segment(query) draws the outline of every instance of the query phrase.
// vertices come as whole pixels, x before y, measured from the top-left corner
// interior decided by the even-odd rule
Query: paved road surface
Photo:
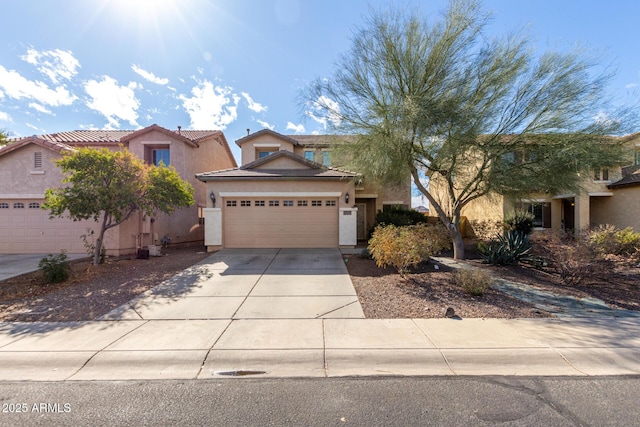
[[[640,377],[600,377],[596,378],[544,377],[469,377],[447,378],[437,377],[408,378],[287,379],[257,379],[237,378],[203,381],[159,381],[36,383],[0,383],[2,406],[0,426],[127,425],[302,426],[424,426],[428,425],[461,426],[501,425],[506,426],[636,426],[640,417],[638,398]],[[15,413],[17,406],[27,409],[25,413]]]

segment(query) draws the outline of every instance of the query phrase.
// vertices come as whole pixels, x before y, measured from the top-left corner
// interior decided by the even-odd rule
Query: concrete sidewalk
[[[521,319],[515,320],[483,319],[285,319],[221,320],[138,320],[67,323],[0,323],[0,381],[125,380],[166,379],[208,379],[255,373],[254,377],[325,377],[403,375],[496,375],[571,376],[640,374],[640,319]]]
[[[24,381],[187,379],[208,379],[247,375],[254,377],[325,377],[403,375],[640,375],[640,318],[488,319],[365,319],[340,253],[336,250],[224,250],[210,257],[96,321],[61,323],[0,323],[0,381]]]

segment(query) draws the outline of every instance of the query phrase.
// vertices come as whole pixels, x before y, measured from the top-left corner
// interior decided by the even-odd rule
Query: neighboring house
[[[218,131],[179,130],[173,131],[154,125],[135,131],[105,130],[85,130],[55,133],[16,139],[7,146],[0,148],[0,253],[57,253],[64,250],[68,253],[86,253],[82,235],[92,242],[99,225],[94,221],[73,221],[66,218],[49,219],[49,212],[42,209],[45,189],[62,186],[63,174],[55,164],[55,160],[79,147],[106,148],[119,151],[123,146],[149,164],[163,163],[174,167],[183,179],[187,180],[195,189],[195,204],[188,208],[178,210],[170,216],[161,214],[154,218],[149,218],[140,213],[119,226],[108,231],[104,241],[108,255],[132,254],[136,249],[150,244],[196,242],[202,242],[204,235],[202,212],[208,198],[204,183],[194,178],[197,173],[209,170],[235,167],[236,163],[222,132]]]
[[[404,186],[391,188],[362,183],[357,173],[330,166],[338,162],[331,158],[332,136],[314,135],[283,135],[270,130],[262,130],[235,141],[242,153],[242,167],[198,174],[197,178],[206,183],[211,202],[205,212],[205,243],[210,251],[222,248],[262,248],[289,247],[297,248],[354,247],[358,240],[366,240],[375,223],[375,214],[386,206],[401,206],[409,209],[411,200],[410,179]]]
[[[611,224],[620,228],[632,227],[636,231],[640,231],[640,133],[624,137],[623,142],[634,152],[633,157],[629,160],[630,166],[620,167],[593,171],[592,175],[583,180],[581,192],[561,194],[533,194],[520,200],[514,200],[498,195],[485,196],[469,204],[463,209],[462,214],[469,221],[502,221],[505,215],[516,208],[520,208],[530,212],[535,216],[534,225],[535,229],[578,230],[604,224]]]

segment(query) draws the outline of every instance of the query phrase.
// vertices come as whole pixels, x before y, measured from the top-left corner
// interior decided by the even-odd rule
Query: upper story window
[[[42,152],[34,152],[34,169],[41,169],[42,167]]]
[[[259,158],[263,158],[268,156],[276,152],[274,151],[262,150],[258,150],[257,153],[257,157]]]
[[[608,181],[609,179],[609,170],[605,168],[603,169],[595,169],[594,172],[594,180],[597,181]]]
[[[311,161],[315,161],[315,152],[313,151],[304,151],[304,158],[307,160]]]
[[[328,167],[331,166],[331,153],[328,151],[323,151],[322,154],[322,163],[323,165]]]
[[[170,148],[156,148],[152,150],[152,154],[151,163],[156,166],[160,166],[161,163],[166,166],[170,165]]]

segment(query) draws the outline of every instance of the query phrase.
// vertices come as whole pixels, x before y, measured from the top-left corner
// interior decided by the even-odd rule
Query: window
[[[322,163],[323,165],[328,167],[331,166],[331,153],[328,151],[323,151],[322,154]]]
[[[40,203],[36,202],[32,202],[28,204],[29,209],[39,209],[40,207]]]
[[[264,207],[265,205],[265,201],[263,200],[259,200],[254,202],[254,206],[259,207]]]
[[[9,204],[4,202],[0,203],[0,209],[9,209]]]
[[[226,206],[229,207],[233,207],[237,206],[237,201],[233,200],[230,200],[226,201]]]
[[[634,165],[639,166],[640,164],[640,149],[636,149],[635,153],[634,154]]]
[[[170,166],[170,150],[167,148],[160,149],[152,149],[152,165],[159,166],[161,162],[166,166]]]
[[[308,206],[308,201],[306,200],[298,200],[297,202],[297,206],[300,207],[304,207]]]
[[[314,207],[321,207],[322,205],[322,201],[320,200],[312,200],[311,202],[311,206]]]
[[[304,157],[306,160],[313,161],[315,160],[315,152],[313,151],[305,151],[304,153]]]
[[[279,201],[277,200],[270,200],[269,202],[269,206],[272,207],[278,207],[279,205]]]
[[[523,209],[530,213],[534,215],[533,226],[535,228],[551,228],[551,211],[550,204],[545,202],[528,202],[523,204]]]
[[[247,200],[243,200],[240,202],[240,206],[243,207],[250,207],[251,205],[251,201]]]
[[[599,181],[608,181],[609,179],[609,170],[605,168],[606,169],[596,169],[594,172],[594,180]]]
[[[16,209],[21,209],[25,208],[25,207],[24,203],[20,202],[17,202],[13,204],[13,208]]]
[[[332,206],[336,206],[336,201],[334,200],[326,200],[325,205],[325,206],[329,207]]]
[[[284,200],[283,202],[283,206],[287,207],[291,207],[295,205],[294,204],[293,200]]]
[[[259,151],[258,154],[258,158],[263,158],[268,156],[274,153],[274,151]]]
[[[34,168],[37,169],[41,169],[42,167],[42,152],[34,152]]]

